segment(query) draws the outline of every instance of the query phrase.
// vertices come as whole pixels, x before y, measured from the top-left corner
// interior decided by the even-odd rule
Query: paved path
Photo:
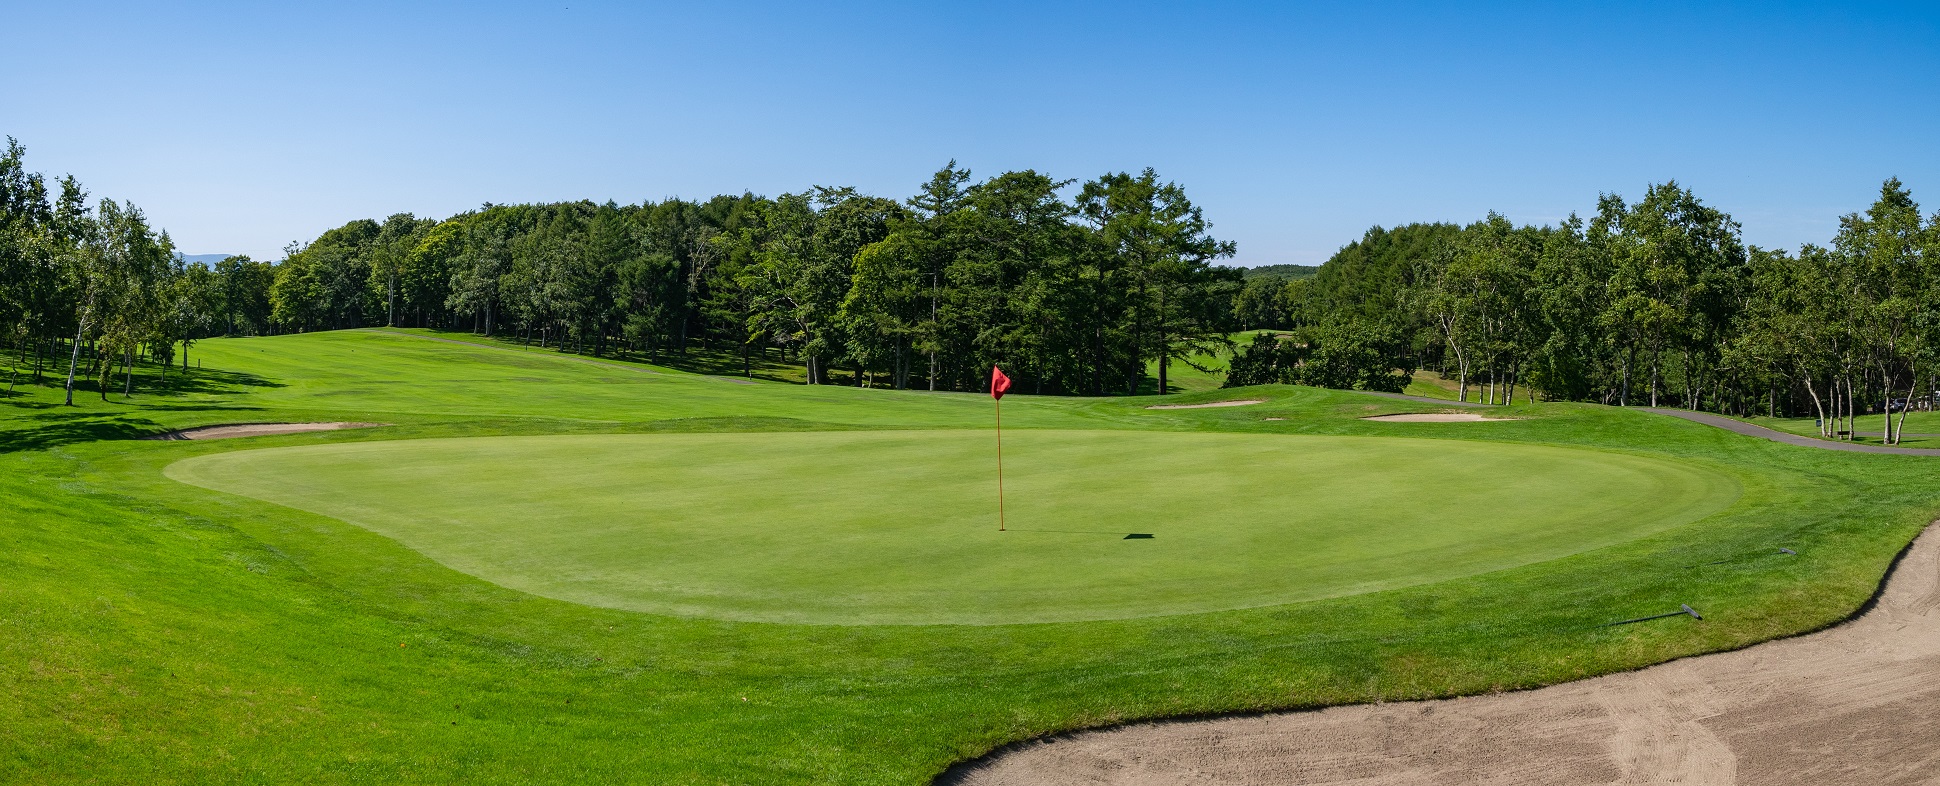
[[[1756,784],[1762,786],[1940,784],[1940,554],[1940,525],[1913,543],[1884,581],[1876,605],[1854,620],[1822,632],[1537,690],[1443,700],[1334,707],[1317,711],[1128,726],[1029,743],[955,768],[940,783],[983,786],[1098,784],[1414,786],[1468,784]],[[1682,616],[1647,624],[1702,625]]]
[[[1766,439],[1791,445],[1839,451],[1907,455],[1940,456],[1940,449],[1928,448],[1909,448],[1839,442],[1786,433],[1714,414],[1675,409],[1653,408],[1640,408],[1644,411],[1683,419],[1720,428],[1740,434]]]

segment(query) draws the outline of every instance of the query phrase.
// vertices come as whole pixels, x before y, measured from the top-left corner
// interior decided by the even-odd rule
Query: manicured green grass
[[[463,572],[536,595],[636,611],[754,621],[835,624],[989,624],[1116,619],[1274,605],[1449,579],[1586,551],[1708,516],[1737,498],[1738,484],[1723,473],[1641,456],[1541,446],[1386,438],[1025,429],[1010,434],[1007,532],[996,529],[992,434],[979,430],[510,437],[366,442],[225,452],[185,459],[166,468],[168,477],[358,523]],[[1432,499],[1443,511],[1435,516],[1394,516]]]
[[[674,371],[359,331],[199,343],[191,353],[208,368],[163,390],[145,368],[132,401],[85,391],[69,409],[45,386],[0,401],[0,783],[921,783],[954,761],[1020,738],[1141,718],[1470,693],[1551,683],[1813,629],[1848,615],[1867,598],[1891,558],[1940,507],[1940,466],[1925,457],[1851,454],[1790,447],[1660,416],[1588,405],[1520,405],[1499,410],[1520,420],[1469,424],[1371,424],[1359,416],[1417,409],[1413,403],[1283,386],[1175,395],[1173,402],[1257,396],[1268,403],[1223,409],[1145,410],[1153,399],[1005,398],[1006,437],[1035,429],[1136,435],[1405,437],[1458,451],[1572,448],[1729,480],[1742,491],[1713,514],[1558,558],[1417,585],[1255,608],[1076,622],[975,625],[822,625],[751,622],[590,606],[520,591],[450,568],[401,540],[339,519],[175,481],[163,473],[180,460],[264,448],[555,435],[729,435],[782,449],[818,433],[968,430],[971,445],[989,432],[987,396],[734,383]],[[1530,468],[1511,462],[1468,478],[1496,493],[1431,491],[1363,516],[1434,533],[1443,521],[1486,520]],[[137,442],[125,438],[162,429],[229,421],[357,420],[390,423],[386,428],[208,442]],[[1601,623],[1675,609],[1685,602],[1705,614],[1613,628]],[[1155,459],[1135,466],[1156,484],[1194,469]],[[1209,491],[1198,503],[1213,518],[1237,502]],[[1298,495],[1308,484],[1295,473],[1275,493]],[[1137,591],[1152,603],[1168,602],[1163,589]],[[1162,537],[1105,546],[1166,546]]]
[[[1219,389],[1225,382],[1225,372],[1229,366],[1233,351],[1221,349],[1210,353],[1196,353],[1187,358],[1174,359],[1169,368],[1166,393],[1193,393]],[[1158,363],[1155,359],[1146,364],[1146,379],[1140,388],[1140,395],[1157,394]],[[1235,344],[1236,350],[1243,350],[1257,334],[1285,332],[1272,330],[1246,330],[1230,334],[1226,337]]]
[[[1458,400],[1460,391],[1457,381],[1443,378],[1439,373],[1426,370],[1417,370],[1403,393],[1410,395],[1452,400]],[[1473,385],[1471,385],[1468,400],[1475,401],[1479,399]]]

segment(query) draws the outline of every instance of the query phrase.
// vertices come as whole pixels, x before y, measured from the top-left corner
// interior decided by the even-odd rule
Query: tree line
[[[991,364],[1001,362],[1022,390],[1045,393],[1132,393],[1154,363],[1163,383],[1169,365],[1217,347],[1235,326],[1230,304],[1240,287],[1240,271],[1213,263],[1234,253],[1233,243],[1213,239],[1204,216],[1180,187],[1151,172],[1111,174],[1080,184],[1031,171],[1008,172],[978,182],[952,162],[902,202],[864,194],[852,188],[820,187],[772,198],[745,195],[624,205],[583,203],[490,205],[436,222],[402,214],[381,221],[356,220],[288,251],[269,288],[270,322],[280,330],[314,330],[379,325],[460,328],[593,355],[628,354],[655,360],[697,344],[739,352],[746,373],[751,355],[773,351],[801,365],[808,384],[829,384],[842,372],[850,384],[966,391],[982,385]]]
[[[1217,240],[1183,188],[1151,172],[1109,174],[1081,184],[1032,171],[1008,172],[978,182],[952,161],[902,202],[826,186],[769,198],[746,194],[623,205],[582,202],[486,206],[438,221],[405,214],[351,222],[289,247],[274,265],[235,255],[211,266],[186,263],[134,206],[106,199],[94,204],[70,176],[53,196],[41,175],[26,171],[20,146],[11,140],[0,174],[5,204],[0,304],[17,362],[38,383],[64,349],[80,380],[96,378],[104,398],[114,373],[132,390],[134,363],[182,361],[196,339],[380,326],[465,329],[567,351],[658,360],[698,347],[739,353],[744,374],[757,354],[799,363],[808,382],[956,390],[977,389],[999,361],[1024,390],[1042,393],[1134,393],[1152,363],[1163,380],[1170,364],[1218,348],[1235,325],[1230,307],[1241,272],[1213,263],[1234,253],[1233,243]]]
[[[1179,186],[1150,172],[1109,174],[1081,184],[1026,170],[977,181],[952,161],[901,201],[825,186],[771,198],[747,194],[624,205],[585,202],[485,206],[437,221],[404,214],[351,222],[288,249],[276,264],[233,256],[212,266],[186,263],[133,204],[90,198],[72,176],[52,182],[25,169],[23,149],[10,138],[0,162],[0,322],[13,370],[8,383],[62,376],[70,399],[80,383],[132,392],[136,363],[182,364],[196,339],[377,326],[460,328],[563,350],[660,361],[698,349],[738,355],[744,374],[756,356],[798,363],[807,382],[974,391],[1001,362],[1023,392],[1103,395],[1136,392],[1153,368],[1163,391],[1169,367],[1225,353],[1233,330],[1265,329],[1232,354],[1226,385],[1281,383],[1398,391],[1423,367],[1454,381],[1460,399],[1497,403],[1536,398],[1817,417],[1828,436],[1850,436],[1855,415],[1930,406],[1940,382],[1940,215],[1925,217],[1902,182],[1888,179],[1867,211],[1843,216],[1832,242],[1788,252],[1745,245],[1737,222],[1674,182],[1651,186],[1638,203],[1602,194],[1590,219],[1521,227],[1494,213],[1470,225],[1424,224],[1372,229],[1318,267],[1276,266],[1245,272],[1215,264],[1233,253]]]
[[[78,386],[91,381],[104,400],[118,381],[123,394],[132,394],[137,362],[154,362],[165,380],[170,365],[178,356],[186,370],[188,348],[197,339],[225,332],[259,332],[268,328],[267,288],[273,272],[270,265],[231,258],[213,268],[185,263],[166,232],[153,229],[140,209],[129,203],[106,198],[92,204],[78,180],[68,175],[51,184],[44,176],[25,169],[23,148],[10,137],[0,160],[0,332],[10,359],[9,393],[23,380],[40,385],[50,377],[62,377],[69,405]]]
[[[1885,441],[1896,442],[1907,409],[1932,406],[1940,376],[1940,213],[1926,218],[1902,182],[1890,178],[1867,210],[1843,216],[1829,245],[1806,244],[1795,253],[1745,245],[1737,222],[1674,182],[1651,186],[1639,202],[1603,194],[1588,222],[1574,215],[1556,226],[1517,226],[1495,213],[1471,225],[1423,224],[1373,230],[1335,255],[1311,279],[1250,281],[1235,306],[1244,325],[1288,331],[1260,336],[1233,359],[1228,385],[1291,382],[1400,391],[1416,368],[1433,368],[1457,383],[1460,399],[1506,404],[1520,388],[1525,397],[1704,409],[1737,415],[1807,415],[1817,417],[1826,436],[1851,437],[1856,414],[1889,411]]]

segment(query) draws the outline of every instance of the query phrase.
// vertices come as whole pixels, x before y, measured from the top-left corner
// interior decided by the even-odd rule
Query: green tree
[[[409,213],[399,213],[388,217],[381,225],[368,247],[370,278],[368,283],[372,290],[381,296],[384,305],[385,327],[397,327],[401,284],[411,254],[436,222],[417,219]]]
[[[218,290],[219,317],[225,335],[264,335],[271,331],[273,310],[271,293],[276,279],[276,272],[272,263],[255,261],[246,255],[234,255],[219,261],[214,268],[214,274],[219,281]]]
[[[1160,388],[1163,392],[1170,363],[1174,358],[1213,351],[1231,327],[1219,295],[1228,303],[1237,290],[1238,271],[1212,268],[1211,261],[1235,254],[1235,244],[1211,238],[1201,209],[1193,205],[1177,183],[1160,183],[1154,170],[1146,169],[1136,177],[1123,173],[1110,174],[1085,184],[1078,197],[1078,211],[1097,228],[1097,240],[1127,280],[1130,356],[1123,371],[1128,393],[1135,391],[1147,357],[1157,361]]]
[[[1925,352],[1915,326],[1936,306],[1931,291],[1932,272],[1921,258],[1927,230],[1917,204],[1897,177],[1884,182],[1878,200],[1864,213],[1844,216],[1832,246],[1848,261],[1854,279],[1847,310],[1855,316],[1854,325],[1877,380],[1882,404],[1884,442],[1898,442],[1891,401],[1903,389],[1909,399],[1918,384]]]

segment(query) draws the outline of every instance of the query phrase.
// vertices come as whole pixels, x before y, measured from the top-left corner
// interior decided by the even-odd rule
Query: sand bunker
[[[1444,700],[1337,707],[1314,712],[1132,726],[1033,743],[961,770],[953,782],[968,784],[1443,784],[1466,783],[1567,784],[1648,783],[1731,784],[1934,783],[1940,765],[1940,624],[1940,526],[1932,526],[1899,563],[1873,609],[1851,622],[1824,632],[1533,691]],[[1701,624],[1680,618],[1652,624]]]
[[[1247,399],[1245,400],[1233,400],[1195,404],[1157,405],[1145,407],[1146,409],[1159,410],[1192,409],[1230,407],[1265,403],[1265,399]]]
[[[1440,423],[1497,421],[1512,420],[1509,418],[1489,418],[1473,413],[1411,413],[1376,416],[1361,418],[1368,421],[1410,423]]]
[[[346,422],[319,422],[315,423],[267,423],[222,425],[201,427],[169,432],[142,438],[153,440],[201,440],[233,438],[371,427],[386,425],[378,423]]]

